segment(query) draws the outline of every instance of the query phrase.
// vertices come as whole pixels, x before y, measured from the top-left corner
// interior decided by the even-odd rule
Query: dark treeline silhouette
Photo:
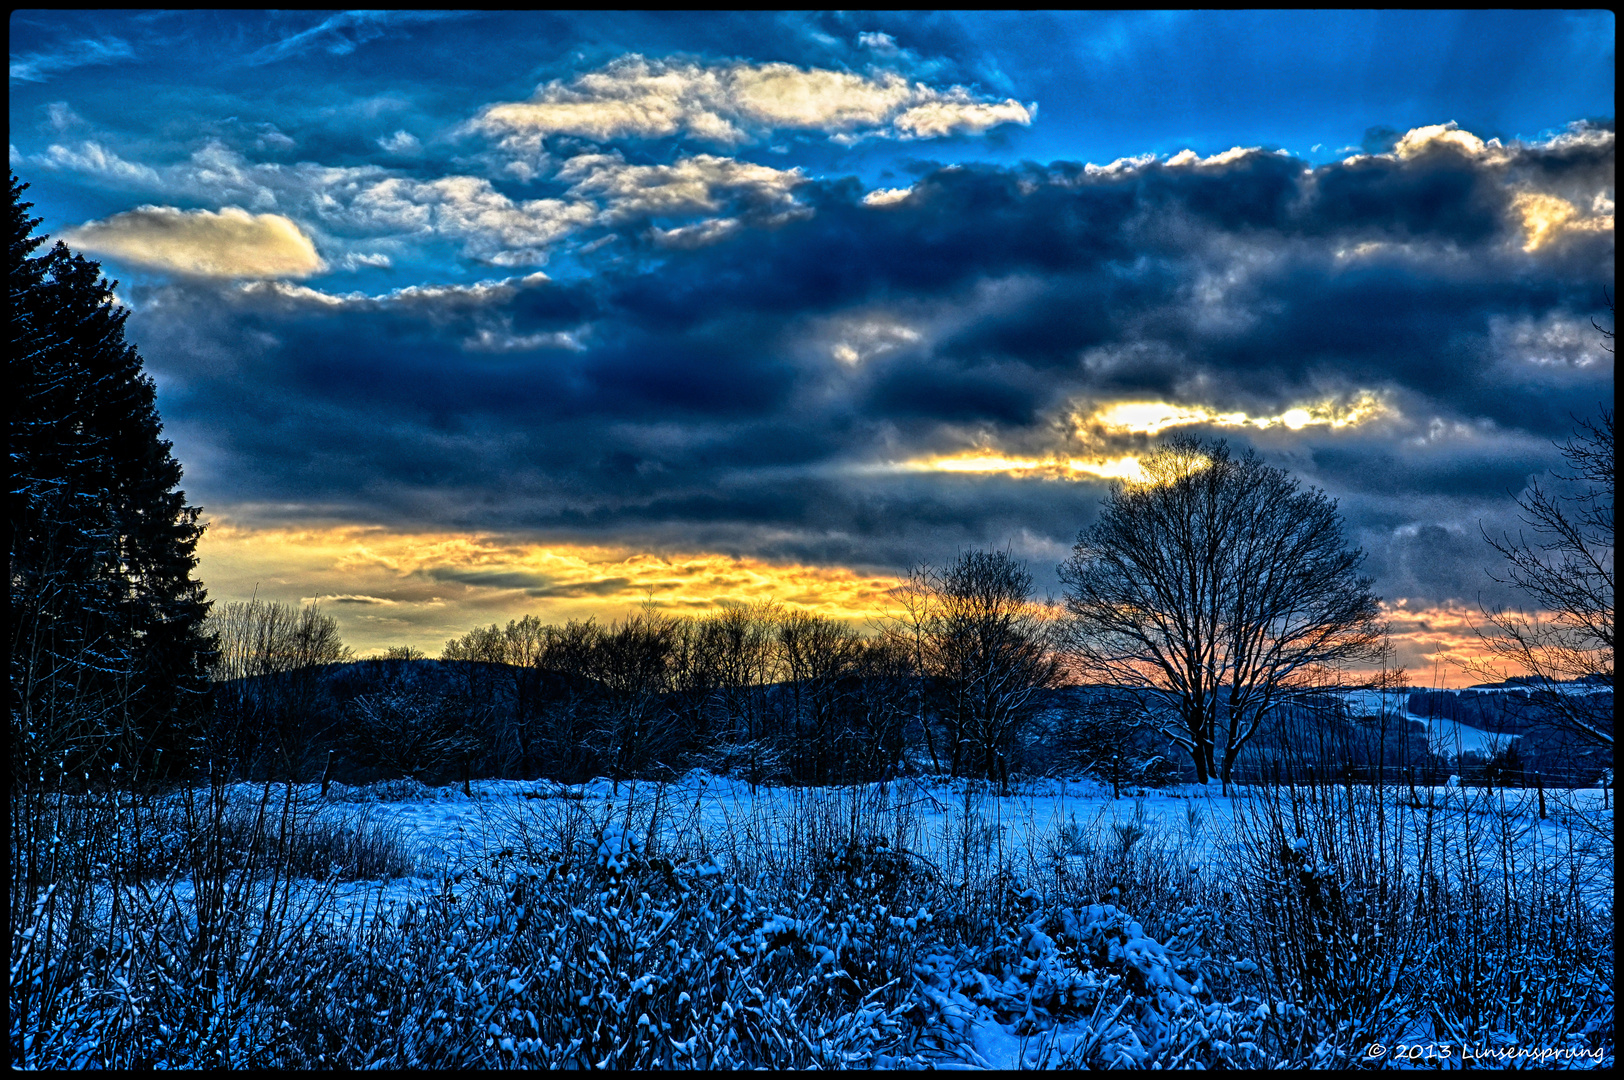
[[[1045,609],[996,595],[985,605],[948,594],[950,569],[914,575],[900,615],[867,637],[838,620],[763,603],[691,618],[645,609],[606,625],[589,619],[549,625],[532,616],[475,629],[448,642],[437,660],[404,648],[356,661],[339,639],[336,622],[319,610],[259,602],[223,604],[210,619],[219,642],[209,760],[232,776],[359,784],[404,776],[435,784],[475,777],[558,780],[667,778],[696,767],[763,783],[822,785],[887,780],[915,771],[1007,782],[1010,775],[1092,775],[1120,791],[1195,779],[1189,760],[1167,741],[1143,696],[1121,686],[1060,686]],[[1359,778],[1362,782],[1440,784],[1450,776],[1515,785],[1540,775],[1568,786],[1593,784],[1611,764],[1591,746],[1538,723],[1537,705],[1515,687],[1486,691],[1395,689],[1386,708],[1368,713],[1335,686],[1296,695],[1271,710],[1233,768],[1241,783]],[[1492,740],[1488,749],[1452,742],[1453,724],[1476,730]],[[971,551],[956,564],[961,570],[988,555]]]
[[[472,776],[567,780],[669,776],[697,766],[762,783],[830,784],[889,779],[923,762],[951,775],[1008,781],[1011,765],[1037,761],[1031,744],[1053,730],[1032,720],[1054,713],[1057,673],[1048,610],[1030,602],[1031,574],[1007,553],[967,551],[946,568],[923,567],[910,578],[900,615],[869,636],[838,620],[768,604],[730,607],[703,617],[682,617],[647,608],[605,625],[591,619],[552,626],[533,616],[479,628],[449,641],[436,661],[396,648],[382,658],[352,661],[332,619],[317,610],[257,601],[222,605],[210,622],[220,641],[210,755],[223,769],[241,777],[361,782],[401,775],[433,783]]]

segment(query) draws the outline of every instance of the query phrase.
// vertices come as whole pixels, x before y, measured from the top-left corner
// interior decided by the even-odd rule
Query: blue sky
[[[893,574],[969,545],[1011,547],[1046,583],[1112,478],[1166,432],[1189,429],[1251,446],[1338,498],[1417,667],[1444,656],[1479,599],[1497,600],[1480,531],[1515,525],[1511,495],[1557,460],[1551,444],[1612,394],[1612,362],[1590,325],[1612,287],[1614,18],[1611,12],[465,13],[20,12],[11,15],[11,160],[48,232],[100,259],[127,306],[192,498],[213,522],[201,571],[215,598],[323,599],[358,646],[433,645],[471,624],[534,610],[550,618],[613,613],[646,598],[696,610],[720,600],[778,599],[855,615],[880,602]]]

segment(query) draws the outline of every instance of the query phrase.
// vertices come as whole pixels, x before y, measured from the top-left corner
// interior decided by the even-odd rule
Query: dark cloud
[[[1314,190],[1312,212],[1302,221],[1302,229],[1341,236],[1404,239],[1415,237],[1473,246],[1493,237],[1500,230],[1507,211],[1509,192],[1465,153],[1447,145],[1406,162],[1382,156],[1319,169]]]
[[[493,528],[893,569],[977,544],[1062,554],[1089,519],[1104,483],[889,471],[902,463],[990,446],[1016,455],[1075,450],[1069,406],[1152,399],[1266,418],[1306,403],[1373,392],[1389,411],[1356,430],[1217,428],[1337,495],[1384,594],[1429,599],[1468,596],[1487,555],[1476,522],[1502,519],[1511,494],[1558,461],[1552,443],[1612,394],[1612,362],[1589,323],[1612,284],[1612,228],[1579,228],[1612,193],[1612,139],[1595,126],[1546,145],[1473,151],[1445,140],[1412,154],[1319,166],[1261,151],[1201,164],[1152,163],[1103,171],[1072,164],[939,168],[921,175],[908,199],[873,208],[853,182],[809,182],[797,192],[808,214],[684,252],[635,243],[572,276],[342,300],[284,287],[175,284],[133,293],[132,332],[159,378],[194,498],[206,503],[254,499],[377,523]],[[610,596],[623,580],[565,584],[534,576],[447,572],[439,580],[527,589],[532,596]],[[1533,244],[1520,196],[1534,190],[1570,205],[1571,217]],[[1106,433],[1105,453],[1144,448],[1146,436]]]
[[[526,589],[526,595],[535,598],[560,598],[605,597],[617,595],[627,590],[632,584],[631,579],[623,577],[615,577],[586,582],[573,583]]]
[[[433,580],[487,588],[510,589],[529,589],[546,588],[549,580],[543,575],[509,571],[488,571],[466,570],[448,567],[435,567],[425,570],[424,574]]]

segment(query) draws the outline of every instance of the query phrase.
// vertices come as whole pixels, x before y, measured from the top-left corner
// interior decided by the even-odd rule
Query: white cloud
[[[251,214],[237,207],[226,207],[217,213],[205,210],[186,211],[171,207],[145,206],[64,232],[64,239],[73,247],[117,257],[158,269],[197,276],[266,278],[307,276],[327,269],[311,241],[293,221],[278,214]]]
[[[1538,368],[1582,369],[1611,362],[1589,318],[1576,318],[1552,312],[1537,320],[1527,316],[1515,319],[1504,316],[1492,316],[1489,321],[1489,331],[1494,353],[1511,365],[1531,365]]]
[[[1254,153],[1262,153],[1261,147],[1237,147],[1202,158],[1187,148],[1169,158],[1164,164],[1174,167],[1194,165],[1199,166],[1217,166],[1232,163]],[[1124,162],[1131,162],[1137,159],[1121,159],[1112,166]]]
[[[283,281],[246,281],[237,287],[243,295],[253,298],[272,298],[280,300],[313,303],[336,308],[365,302],[371,299],[358,291],[342,294],[335,294]]]
[[[681,249],[693,249],[721,241],[736,232],[740,224],[736,218],[712,218],[689,225],[666,230],[655,227],[652,231],[654,241],[661,247]]]
[[[416,136],[402,129],[387,137],[382,137],[377,140],[377,145],[388,153],[404,155],[414,153],[421,149],[421,143]]]
[[[882,318],[855,318],[846,321],[842,329],[842,339],[831,346],[830,353],[835,359],[852,366],[903,347],[916,344],[922,340],[922,334],[913,328]]]
[[[114,152],[93,141],[86,141],[73,148],[60,144],[51,144],[43,155],[36,155],[36,160],[43,165],[99,175],[109,179],[155,186],[162,183],[157,171],[147,166],[126,161]]]
[[[391,24],[433,21],[463,17],[458,12],[368,11],[344,11],[331,16],[315,26],[263,47],[247,57],[249,63],[258,65],[272,62],[319,48],[334,56],[348,55],[361,45],[385,36]]]
[[[243,154],[214,138],[193,152],[187,160],[159,168],[128,162],[93,140],[72,145],[52,144],[43,154],[31,155],[29,161],[48,168],[66,169],[145,187],[168,198],[236,204],[259,210],[275,209],[325,218],[340,214],[367,183],[387,175],[381,166],[326,167],[308,161],[290,165],[250,162]],[[259,141],[278,146],[288,138],[272,128],[261,135]]]
[[[885,70],[864,74],[794,66],[786,63],[703,65],[697,62],[650,60],[632,53],[600,70],[542,85],[530,101],[488,105],[470,126],[501,139],[504,148],[516,153],[536,153],[545,135],[572,135],[599,140],[630,136],[652,138],[680,135],[727,144],[761,140],[780,130],[819,131],[846,140],[872,135],[900,138],[927,138],[963,132],[978,133],[1002,122],[1029,124],[1037,106],[977,97],[960,85],[942,91]]]
[[[1454,120],[1444,124],[1423,126],[1409,130],[1394,147],[1393,155],[1401,159],[1408,159],[1440,146],[1450,146],[1471,156],[1480,157],[1493,150],[1502,149],[1499,140],[1491,139],[1487,143],[1470,132],[1459,129]]]
[[[1615,133],[1611,129],[1595,126],[1585,121],[1576,121],[1569,124],[1560,132],[1543,141],[1536,141],[1533,145],[1545,148],[1561,150],[1577,147],[1603,148],[1612,146],[1615,141]]]
[[[273,125],[268,125],[255,144],[261,149],[271,148],[280,151],[292,150],[296,144],[294,139],[279,130]]]
[[[1104,166],[1097,165],[1091,162],[1084,165],[1084,174],[1088,176],[1103,176],[1112,177],[1132,171],[1152,163],[1156,160],[1156,155],[1151,152],[1136,156],[1119,158]]]
[[[524,276],[482,281],[471,285],[459,284],[408,286],[377,295],[370,295],[357,291],[339,294],[327,292],[283,281],[260,281],[246,282],[239,286],[240,293],[250,298],[273,299],[319,304],[326,307],[353,307],[357,309],[375,309],[384,305],[398,305],[406,307],[475,310],[508,303],[522,287],[533,287],[550,280],[545,273],[535,272]]]
[[[1612,146],[1616,137],[1613,131],[1581,121],[1572,122],[1562,130],[1546,138],[1530,141],[1514,140],[1507,146],[1496,138],[1484,140],[1452,121],[1442,124],[1426,125],[1411,129],[1400,138],[1391,152],[1375,155],[1354,153],[1345,163],[1372,156],[1393,159],[1409,159],[1444,145],[1489,164],[1502,165],[1514,162],[1518,150],[1530,149],[1563,151],[1577,147],[1603,148]],[[1338,153],[1358,150],[1352,146],[1342,148]]]
[[[976,101],[961,87],[955,87],[946,94],[910,108],[895,119],[894,127],[906,137],[931,138],[959,134],[979,134],[996,125],[1006,123],[1029,125],[1036,114],[1036,103],[1026,106],[1010,98],[1002,102]]]
[[[345,254],[340,261],[340,265],[346,270],[358,270],[363,267],[388,268],[392,266],[392,261],[387,254],[379,253],[352,253]]]
[[[48,103],[46,107],[49,125],[55,130],[61,132],[71,127],[84,124],[84,120],[78,116],[66,101]]]
[[[722,207],[722,196],[727,193],[740,195],[757,205],[782,211],[795,206],[793,190],[807,180],[799,169],[781,170],[720,156],[702,155],[681,159],[671,165],[638,166],[627,164],[618,153],[579,155],[568,160],[558,174],[559,179],[574,182],[568,194],[581,199],[597,199],[606,203],[605,214],[611,220],[639,214],[670,215],[714,212]]]
[[[596,221],[598,210],[592,203],[551,199],[530,200],[517,203],[494,189],[488,179],[454,175],[427,182],[394,177],[369,186],[355,197],[344,216],[355,222],[385,231],[442,235],[463,240],[468,255],[502,266],[532,265],[546,261],[546,248],[568,233]]]
[[[861,201],[868,206],[884,206],[891,205],[906,200],[912,193],[913,189],[911,185],[907,187],[887,189],[878,189],[868,192]]]

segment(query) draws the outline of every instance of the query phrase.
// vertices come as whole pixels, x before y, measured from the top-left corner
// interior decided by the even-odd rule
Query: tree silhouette
[[[1560,447],[1569,471],[1555,474],[1555,485],[1535,480],[1517,502],[1534,537],[1484,536],[1503,560],[1501,574],[1489,573],[1493,580],[1514,586],[1533,603],[1533,613],[1504,607],[1484,612],[1487,625],[1478,632],[1494,661],[1507,662],[1526,671],[1534,714],[1542,721],[1610,752],[1613,741],[1613,694],[1615,653],[1614,516],[1614,415],[1604,406],[1596,418],[1581,422],[1575,435]]]
[[[143,374],[141,356],[124,339],[125,310],[116,306],[98,266],[58,243],[44,255],[32,254],[48,237],[30,235],[40,219],[28,217],[23,184],[12,175],[9,243],[11,320],[9,435],[12,481],[9,497],[12,757],[14,780],[113,768],[176,771],[192,751],[206,707],[208,638],[201,625],[209,607],[202,585],[192,577],[202,525],[177,486],[182,470],[162,438],[153,382]]]
[[[1335,502],[1316,489],[1305,490],[1284,471],[1266,466],[1251,452],[1236,459],[1225,446],[1179,436],[1143,460],[1147,483],[1114,484],[1095,525],[1081,534],[1072,557],[1060,567],[1072,623],[1072,654],[1084,678],[1148,694],[1151,719],[1191,754],[1199,783],[1216,774],[1228,785],[1236,757],[1264,719],[1299,687],[1310,688],[1330,665],[1379,656],[1386,636],[1370,580],[1358,575],[1363,553],[1345,548]]]
[[[902,596],[908,614],[892,629],[896,640],[914,645],[919,669],[929,679],[931,704],[946,724],[951,773],[997,779],[1007,790],[1010,755],[1020,731],[1037,710],[1041,690],[1053,686],[1059,675],[1051,613],[1031,600],[1032,578],[1026,567],[1007,552],[968,550],[945,568],[916,568]]]

